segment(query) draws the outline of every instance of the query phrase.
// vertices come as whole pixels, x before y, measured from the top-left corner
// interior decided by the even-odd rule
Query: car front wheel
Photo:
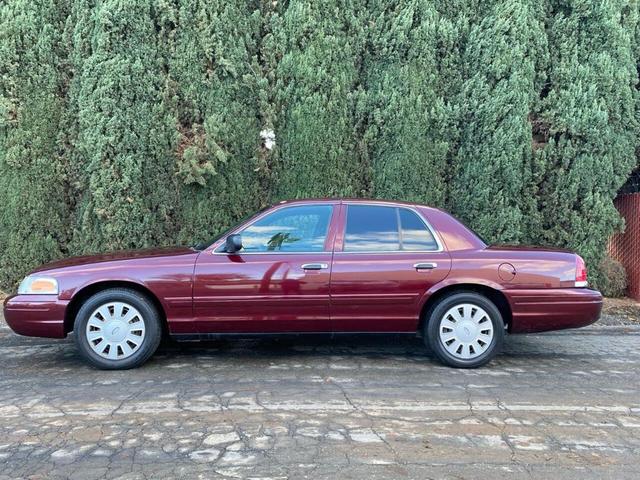
[[[74,338],[83,359],[92,365],[101,369],[126,369],[136,367],[146,362],[158,347],[161,337],[160,319],[157,310],[147,297],[133,290],[117,288],[102,291],[89,298],[81,307],[76,317],[74,325]]]
[[[504,323],[499,310],[487,297],[473,292],[460,292],[444,297],[427,313],[428,317],[426,324],[425,341],[441,362],[447,365],[460,368],[474,368],[484,365],[497,355],[501,349],[504,337]]]

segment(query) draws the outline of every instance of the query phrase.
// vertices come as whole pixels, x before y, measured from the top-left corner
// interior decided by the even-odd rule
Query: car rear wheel
[[[126,369],[136,367],[147,361],[156,350],[160,342],[162,331],[159,316],[157,310],[147,297],[133,290],[117,288],[101,291],[88,299],[79,310],[74,323],[74,335],[76,343],[83,359],[92,365],[101,369]]]
[[[440,361],[447,365],[460,368],[473,368],[481,366],[493,359],[501,349],[504,337],[504,323],[499,310],[488,298],[474,292],[462,292],[452,294],[442,299],[427,312],[428,317],[426,322],[425,341]]]

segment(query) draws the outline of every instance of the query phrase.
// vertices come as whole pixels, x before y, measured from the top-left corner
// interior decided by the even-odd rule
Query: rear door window
[[[434,251],[439,249],[433,234],[422,219],[413,211],[405,208],[385,206],[363,205],[348,205],[347,210],[346,226],[343,251],[348,252],[381,252],[404,251]]]
[[[399,212],[401,229],[401,244],[402,250],[409,251],[431,251],[439,249],[437,243],[432,233],[414,211],[402,208],[399,208]]]
[[[348,205],[344,245],[344,251],[351,252],[363,252],[396,251],[400,250],[397,213],[395,207],[360,205]]]

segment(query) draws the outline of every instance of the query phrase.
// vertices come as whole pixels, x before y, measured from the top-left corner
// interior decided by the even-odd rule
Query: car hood
[[[138,259],[167,256],[174,256],[199,253],[198,251],[187,247],[172,247],[170,248],[158,248],[135,250],[120,251],[101,254],[72,257],[48,263],[36,268],[32,273],[57,269],[114,261]]]
[[[487,250],[498,251],[524,251],[547,252],[574,253],[571,250],[553,247],[540,246],[528,245],[503,245],[498,244],[494,245],[487,246]]]

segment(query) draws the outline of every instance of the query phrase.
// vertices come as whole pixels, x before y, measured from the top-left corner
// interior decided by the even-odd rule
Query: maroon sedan
[[[203,247],[134,251],[67,259],[40,267],[24,279],[17,294],[5,300],[4,311],[8,324],[17,334],[61,338],[72,332],[81,354],[89,363],[104,369],[124,369],[141,365],[155,352],[164,330],[177,339],[201,339],[230,335],[322,333],[406,333],[421,336],[441,361],[454,367],[475,367],[485,364],[499,352],[505,333],[521,333],[580,327],[597,321],[603,304],[600,293],[587,287],[586,268],[581,256],[562,250],[530,247],[490,246],[449,214],[435,208],[400,202],[327,199],[282,202],[260,213]]]

